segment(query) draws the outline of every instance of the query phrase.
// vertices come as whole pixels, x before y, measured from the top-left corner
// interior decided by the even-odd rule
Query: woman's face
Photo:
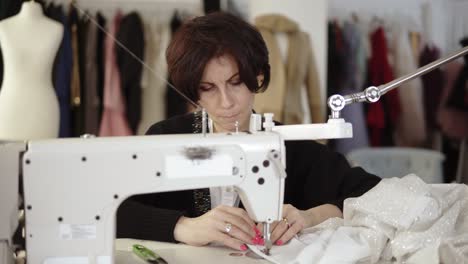
[[[239,132],[248,130],[250,117],[252,111],[254,100],[254,95],[241,80],[239,75],[237,63],[230,55],[224,55],[211,59],[206,65],[199,87],[199,93],[200,97],[199,104],[206,109],[213,122],[215,132],[226,132],[235,131],[236,127],[236,120],[238,123]]]

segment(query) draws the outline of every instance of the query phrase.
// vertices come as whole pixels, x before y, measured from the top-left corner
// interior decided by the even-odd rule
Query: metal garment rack
[[[170,18],[176,10],[190,14],[199,15],[203,13],[203,6],[201,0],[50,0],[45,3],[50,3],[61,4],[65,7],[69,7],[72,2],[82,9],[93,13],[99,11],[107,17],[113,16],[117,10],[127,13],[132,11],[136,11],[147,17],[154,17],[156,16],[162,20],[166,20]]]

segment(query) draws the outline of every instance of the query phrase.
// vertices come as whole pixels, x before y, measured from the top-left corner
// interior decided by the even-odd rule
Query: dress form
[[[0,44],[4,58],[4,78],[0,95],[0,140],[19,140],[49,138],[57,137],[59,130],[59,106],[52,82],[52,74],[53,62],[63,36],[63,26],[59,23],[44,16],[41,5],[32,1],[23,3],[19,14],[4,20],[0,22]]]

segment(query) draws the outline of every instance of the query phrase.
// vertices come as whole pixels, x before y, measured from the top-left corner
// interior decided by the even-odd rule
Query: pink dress
[[[113,39],[106,35],[105,44],[105,71],[104,94],[104,107],[100,125],[99,136],[126,136],[133,135],[125,115],[126,108],[121,89],[120,74],[116,62],[115,43]],[[122,16],[121,12],[117,12],[110,27],[109,33],[113,36],[115,36],[121,20]]]

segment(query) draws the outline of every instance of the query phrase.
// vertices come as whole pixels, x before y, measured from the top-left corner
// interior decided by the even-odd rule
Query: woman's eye
[[[200,90],[206,92],[212,90],[212,86],[200,86]]]
[[[230,84],[233,85],[238,85],[242,84],[242,82],[239,78],[239,80],[234,80],[230,81]]]

